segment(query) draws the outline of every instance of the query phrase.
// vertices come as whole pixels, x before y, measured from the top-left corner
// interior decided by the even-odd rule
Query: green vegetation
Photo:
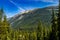
[[[40,21],[42,20],[38,20],[37,25],[36,23],[37,29],[35,30],[36,29],[32,30],[28,31],[30,30],[21,30],[20,28],[17,30],[12,28],[11,24],[9,23],[5,14],[4,13],[3,9],[0,10],[0,40],[60,40],[60,2],[59,5],[59,11],[58,16],[56,16],[53,8],[52,9],[52,16],[51,20],[52,18],[51,25],[47,26]],[[56,17],[57,17],[57,18],[56,19]]]
[[[40,9],[35,9],[26,13],[20,14],[16,15],[18,16],[13,16],[9,21],[12,25],[12,27],[18,29],[18,28],[25,29],[25,30],[28,29],[28,30],[31,29],[32,29],[32,30],[37,28],[37,25],[36,25],[39,19],[44,25],[45,23],[45,26],[49,26],[51,21],[51,11],[44,9],[42,9],[38,8]],[[38,20],[37,21],[37,19],[38,19]]]

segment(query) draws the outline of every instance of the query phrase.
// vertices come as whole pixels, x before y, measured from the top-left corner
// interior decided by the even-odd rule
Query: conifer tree
[[[3,8],[0,13],[1,14],[0,17],[0,35],[3,35],[1,36],[0,37],[1,38],[3,39],[1,40],[6,39],[7,40],[8,32],[9,32],[9,28],[10,24],[8,23],[6,15],[4,15],[4,13]],[[3,37],[5,38],[2,38]]]
[[[7,20],[6,14],[5,16],[4,14],[3,25],[4,32],[7,32],[5,33],[9,32],[9,26],[10,26]]]
[[[48,40],[57,40],[58,38],[57,31],[58,33],[57,26],[57,22],[56,24],[57,20],[56,22],[57,19],[55,18],[54,9],[52,7],[52,31],[50,35],[50,39]]]
[[[43,28],[41,22],[42,21],[39,21],[37,31],[37,40],[43,40]]]
[[[0,40],[2,40],[2,31],[3,33],[2,28],[2,24],[3,12],[4,14],[3,9],[0,9]]]
[[[0,23],[2,21],[3,13],[4,13],[2,8],[1,10],[0,8]]]
[[[43,36],[44,40],[48,40],[48,39],[47,36],[48,38],[47,33],[47,28],[48,27],[44,26],[43,31]]]
[[[58,32],[59,40],[60,40],[60,0],[59,1],[59,5],[58,9],[59,7],[58,16],[58,20],[57,18],[58,26]]]

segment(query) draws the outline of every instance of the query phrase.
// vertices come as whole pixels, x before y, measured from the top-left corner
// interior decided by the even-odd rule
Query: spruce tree
[[[2,24],[3,12],[4,14],[2,7],[0,10],[0,40],[2,40],[2,31],[3,33],[2,28]]]
[[[57,19],[58,25],[58,32],[59,40],[60,40],[60,0],[59,1],[59,5],[58,9],[59,7],[58,16],[58,21]]]
[[[10,24],[8,23],[6,15],[4,15],[3,26],[4,27],[6,32],[9,32],[9,28]]]
[[[6,15],[4,13],[3,9],[1,9],[0,14],[0,38],[3,40],[4,39],[8,40],[6,39],[8,35],[9,29],[10,24],[8,23]],[[4,37],[4,38],[3,39],[3,37]]]
[[[55,17],[54,10],[52,7],[52,31],[50,35],[50,40],[57,40],[58,38],[57,31],[58,33],[57,26],[56,20],[57,20]]]
[[[41,21],[38,22],[37,34],[37,40],[43,40],[43,27]]]
[[[3,16],[3,12],[4,14],[2,7],[0,10],[0,21],[1,23]]]
[[[48,40],[47,32],[47,28],[44,24],[43,32],[43,36],[44,40]]]

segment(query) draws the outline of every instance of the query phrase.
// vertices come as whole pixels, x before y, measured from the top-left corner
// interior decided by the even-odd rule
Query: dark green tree
[[[0,9],[0,23],[2,21],[3,15],[4,11],[3,13],[3,9]]]
[[[37,40],[43,40],[43,27],[41,21],[38,22],[37,33]]]
[[[60,40],[60,0],[59,1],[59,5],[58,16],[57,23],[58,21],[58,32],[59,40]]]
[[[3,40],[1,39],[2,37],[1,33],[2,35],[2,24],[3,12],[4,14],[3,9],[0,9],[0,39]]]
[[[6,15],[4,13],[3,9],[1,9],[0,14],[0,36],[1,40],[7,40],[7,37],[10,38],[8,37],[10,24],[8,23]]]
[[[44,24],[43,33],[43,38],[44,40],[48,40],[47,32],[47,28]]]
[[[52,7],[52,32],[50,34],[50,39],[48,40],[57,40],[58,39],[58,35],[56,34],[58,34],[57,25],[57,20],[54,13],[54,9]]]

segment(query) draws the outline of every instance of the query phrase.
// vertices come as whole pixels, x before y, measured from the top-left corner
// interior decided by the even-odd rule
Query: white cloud
[[[7,17],[8,18],[13,16],[14,15],[10,13],[6,13]],[[7,16],[7,14],[8,14],[8,15]]]
[[[11,0],[9,0],[10,2],[16,6],[19,10],[21,12],[25,11],[25,9],[24,9],[16,4],[16,3]]]
[[[57,6],[58,5],[58,1],[60,0],[34,0],[36,1],[40,1],[45,2],[49,3],[47,2],[51,3],[53,4],[47,5],[48,6]]]
[[[46,7],[51,6],[58,6],[58,3],[54,4],[46,5]]]
[[[38,1],[47,2],[54,3],[58,3],[59,0],[32,0],[34,1]]]
[[[42,0],[40,1],[47,2],[54,2],[56,0]]]

